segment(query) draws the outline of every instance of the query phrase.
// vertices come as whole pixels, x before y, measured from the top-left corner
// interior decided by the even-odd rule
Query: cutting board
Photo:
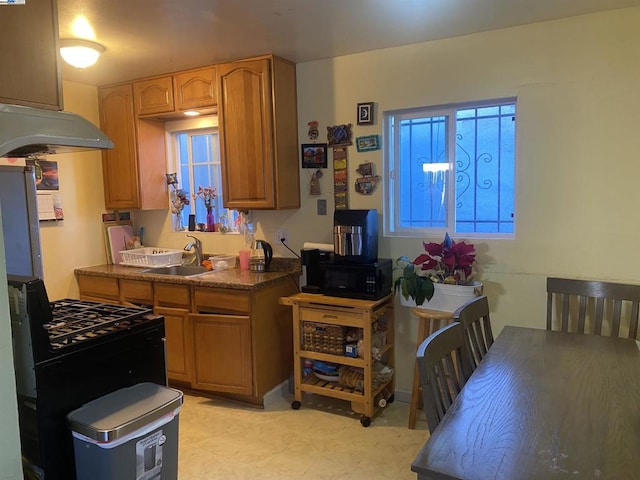
[[[127,249],[127,243],[131,241],[133,236],[133,229],[131,225],[119,225],[117,226],[112,226],[108,227],[108,238],[110,247],[111,257],[114,264],[120,264],[123,258],[119,252]]]

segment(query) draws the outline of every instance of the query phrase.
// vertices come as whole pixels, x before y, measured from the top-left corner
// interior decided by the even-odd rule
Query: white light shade
[[[104,50],[103,46],[94,42],[82,39],[60,39],[60,53],[63,59],[69,64],[77,68],[82,69],[90,66],[96,63],[100,55]]]

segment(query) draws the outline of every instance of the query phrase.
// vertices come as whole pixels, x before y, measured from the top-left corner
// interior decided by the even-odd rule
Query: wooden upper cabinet
[[[208,67],[184,72],[174,75],[173,81],[175,109],[182,112],[186,110],[213,107],[217,104],[217,75],[215,66]]]
[[[174,112],[174,98],[173,81],[171,76],[166,76],[142,81],[134,82],[134,88],[135,110],[137,116],[153,115]]]
[[[240,61],[217,65],[219,78],[218,107],[223,184],[223,202],[225,207],[237,209],[275,209],[300,208],[297,126],[296,81],[294,64],[274,56]]]
[[[114,210],[131,208],[144,209],[157,209],[168,208],[168,197],[166,181],[166,154],[164,125],[158,121],[136,119],[134,112],[133,88],[131,84],[113,86],[100,88],[98,92],[101,128],[113,141],[115,148],[103,151],[103,175],[105,194],[105,208]]]
[[[20,5],[3,5],[0,14],[0,57],[5,68],[0,76],[0,103],[17,104],[54,110],[63,110],[61,78],[59,65],[57,8],[55,0],[36,0]]]

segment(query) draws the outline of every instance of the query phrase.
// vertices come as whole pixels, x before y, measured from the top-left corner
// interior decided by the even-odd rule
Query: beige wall
[[[639,89],[640,9],[634,8],[359,54],[298,65],[299,141],[306,141],[306,122],[317,120],[323,133],[328,125],[353,123],[354,136],[382,133],[382,111],[393,109],[514,96],[518,97],[516,240],[474,241],[479,253],[478,270],[493,312],[492,321],[497,334],[505,324],[545,328],[545,278],[550,275],[596,278],[640,284],[637,262],[630,256],[637,248],[639,226],[634,192],[640,172],[639,152],[640,98]],[[407,308],[398,306],[396,341],[397,389],[409,392],[417,326]],[[303,194],[303,207],[287,219],[293,226],[292,244],[297,250],[305,240],[328,240],[332,219],[315,216],[315,198]],[[415,256],[421,251],[421,240],[381,238],[380,257],[396,258],[401,255]],[[358,153],[354,147],[349,148],[349,181],[355,180],[357,164],[374,160],[378,173],[382,172],[382,152]],[[356,126],[356,102],[376,102],[376,125],[364,127]],[[382,208],[382,187],[369,199],[350,191],[351,208]],[[323,192],[331,205],[331,170],[321,181]],[[307,192],[308,172],[302,172],[303,192]]]
[[[639,151],[640,99],[639,88],[640,8],[632,8],[300,64],[298,68],[299,141],[307,142],[307,122],[317,119],[323,136],[328,125],[354,123],[354,136],[381,134],[381,113],[391,109],[513,96],[518,97],[517,239],[474,242],[479,253],[478,272],[490,301],[496,334],[506,323],[544,328],[545,302],[545,277],[551,274],[638,283],[637,262],[630,260],[638,232],[633,194],[640,167],[635,155]],[[104,262],[99,214],[103,204],[99,153],[91,152],[60,158],[61,183],[66,219],[61,225],[42,228],[45,272],[51,296],[74,295],[72,267]],[[322,198],[328,199],[330,216],[316,216],[316,197],[307,195],[311,171],[301,170],[302,208],[292,211],[253,213],[258,235],[275,244],[274,233],[281,226],[289,229],[290,247],[298,252],[304,241],[330,242],[333,210],[331,168],[321,180]],[[396,341],[397,388],[402,392],[409,391],[417,325],[406,309],[398,305]],[[186,243],[185,233],[172,233],[167,211],[137,212],[136,225],[145,225],[147,245],[182,248]],[[90,87],[65,84],[65,107],[96,120],[95,93]],[[416,256],[422,247],[419,240],[381,238],[380,257]],[[234,253],[245,244],[237,235],[201,234],[206,252]],[[378,173],[382,174],[382,152],[358,153],[354,147],[349,148],[350,182],[355,181],[357,164],[374,160]],[[356,102],[376,102],[376,125],[363,127],[356,126]],[[350,191],[350,208],[382,208],[382,186],[367,198]],[[284,247],[275,245],[276,256],[292,256]],[[77,155],[92,156],[82,163]]]
[[[102,230],[101,215],[104,211],[104,200],[101,155],[98,150],[51,156],[50,159],[58,162],[60,192],[64,213],[64,220],[57,222],[40,222],[41,243],[44,269],[44,278],[50,300],[68,297],[77,298],[78,290],[73,271],[74,267],[106,263],[106,257]],[[74,112],[99,126],[97,91],[95,87],[66,82],[63,86],[65,110]]]

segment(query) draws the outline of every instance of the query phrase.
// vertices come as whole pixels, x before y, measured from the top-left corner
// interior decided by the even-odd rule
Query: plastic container
[[[250,255],[251,254],[250,250],[240,250],[239,253],[239,257],[240,269],[243,270],[247,270],[249,269],[249,265]]]
[[[73,437],[77,480],[110,480],[123,479],[148,480],[152,479],[165,480],[173,480],[177,479],[178,457],[178,416],[182,403],[183,392],[151,383],[142,383],[134,386],[118,390],[88,403],[67,415]]]
[[[236,261],[236,257],[232,255],[217,255],[213,256],[210,256],[209,259],[214,270],[220,270],[231,269],[235,268]]]
[[[142,247],[144,248],[120,251],[122,259],[120,265],[154,268],[181,265],[183,250],[166,249],[154,247]]]

